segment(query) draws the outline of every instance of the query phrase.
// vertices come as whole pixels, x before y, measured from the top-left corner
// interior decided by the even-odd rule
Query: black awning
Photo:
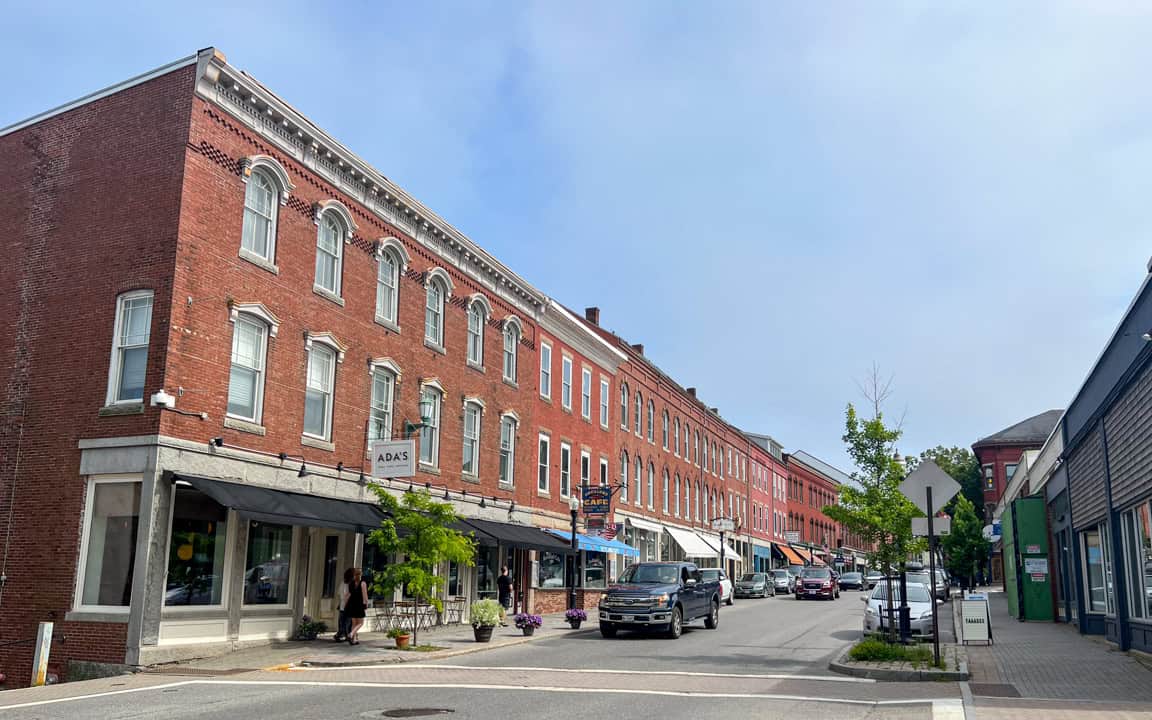
[[[525,549],[540,550],[561,553],[571,553],[571,545],[537,527],[471,518],[461,518],[458,522],[461,532],[475,531],[475,537],[479,544],[492,546],[497,545]]]
[[[376,504],[322,497],[220,480],[182,474],[174,476],[176,480],[182,480],[222,505],[233,509],[248,518],[266,522],[329,528],[359,532],[368,532],[379,527],[386,515]]]

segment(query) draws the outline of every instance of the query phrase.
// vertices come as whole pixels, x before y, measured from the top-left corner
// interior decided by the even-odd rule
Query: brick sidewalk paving
[[[1152,671],[1132,656],[1117,650],[1099,638],[1080,635],[1073,625],[1039,622],[1020,622],[1009,615],[1006,596],[1000,591],[989,594],[992,632],[995,644],[991,646],[969,645],[967,649],[973,694],[988,696],[1092,700],[1106,702],[1152,702]]]

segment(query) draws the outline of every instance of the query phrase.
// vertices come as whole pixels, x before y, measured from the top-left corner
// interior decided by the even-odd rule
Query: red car
[[[798,600],[809,598],[826,598],[831,600],[839,597],[839,589],[837,576],[832,570],[826,567],[805,567],[797,581],[794,597]]]

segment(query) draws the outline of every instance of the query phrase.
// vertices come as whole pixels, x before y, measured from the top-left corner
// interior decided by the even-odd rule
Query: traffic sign
[[[934,515],[961,490],[961,486],[945,472],[933,460],[926,460],[902,481],[898,489],[926,515]],[[927,488],[931,488],[932,507],[927,506]]]
[[[732,532],[735,528],[735,524],[733,520],[729,518],[714,518],[711,523],[712,529],[721,532]]]

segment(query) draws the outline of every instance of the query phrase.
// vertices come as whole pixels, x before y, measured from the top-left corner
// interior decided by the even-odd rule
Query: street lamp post
[[[569,501],[571,520],[571,541],[572,559],[569,586],[568,609],[577,608],[576,582],[578,577],[577,570],[579,557],[577,533],[577,520],[580,507],[580,502],[573,496]]]
[[[422,429],[431,425],[433,404],[431,400],[421,398],[419,403],[420,423],[412,423],[405,420],[404,425],[404,429],[405,439],[410,439],[414,433]]]

